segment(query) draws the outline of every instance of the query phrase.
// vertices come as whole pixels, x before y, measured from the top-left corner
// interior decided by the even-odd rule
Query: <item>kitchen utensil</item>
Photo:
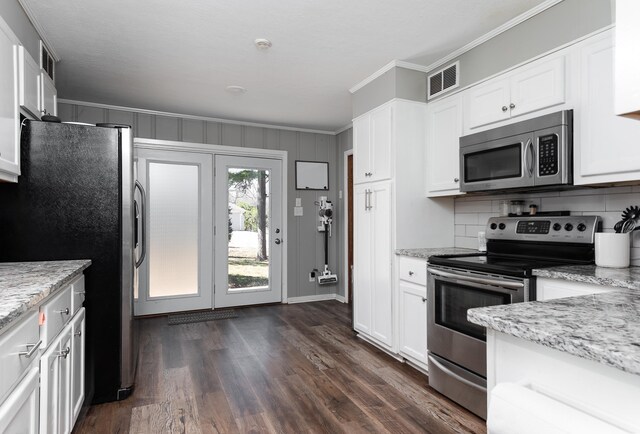
[[[636,220],[628,220],[623,224],[622,228],[621,233],[628,233],[634,230],[636,226]]]
[[[637,224],[640,217],[640,207],[636,206],[630,206],[624,210],[622,214],[622,219],[625,220],[634,220]]]

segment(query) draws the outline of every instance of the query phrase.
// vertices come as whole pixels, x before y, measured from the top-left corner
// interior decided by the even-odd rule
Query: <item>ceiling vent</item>
[[[447,91],[457,88],[459,85],[459,61],[458,61],[436,72],[428,77],[428,100]]]

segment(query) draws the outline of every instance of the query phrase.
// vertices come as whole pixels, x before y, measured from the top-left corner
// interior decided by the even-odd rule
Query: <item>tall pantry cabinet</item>
[[[354,327],[361,337],[390,352],[398,353],[398,294],[394,284],[395,250],[407,248],[448,247],[453,246],[453,199],[434,199],[424,198],[426,121],[426,103],[394,99],[353,120],[354,147]]]

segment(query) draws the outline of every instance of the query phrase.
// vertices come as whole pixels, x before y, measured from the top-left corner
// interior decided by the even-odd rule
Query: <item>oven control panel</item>
[[[574,243],[594,243],[595,234],[601,227],[601,220],[599,216],[521,216],[519,217],[494,217],[489,219],[486,229],[486,238],[496,240],[532,241]]]

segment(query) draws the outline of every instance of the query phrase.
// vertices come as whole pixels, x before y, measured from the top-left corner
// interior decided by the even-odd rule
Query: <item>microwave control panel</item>
[[[538,158],[539,176],[546,176],[557,175],[559,168],[558,143],[558,135],[554,134],[544,135],[538,138]]]

